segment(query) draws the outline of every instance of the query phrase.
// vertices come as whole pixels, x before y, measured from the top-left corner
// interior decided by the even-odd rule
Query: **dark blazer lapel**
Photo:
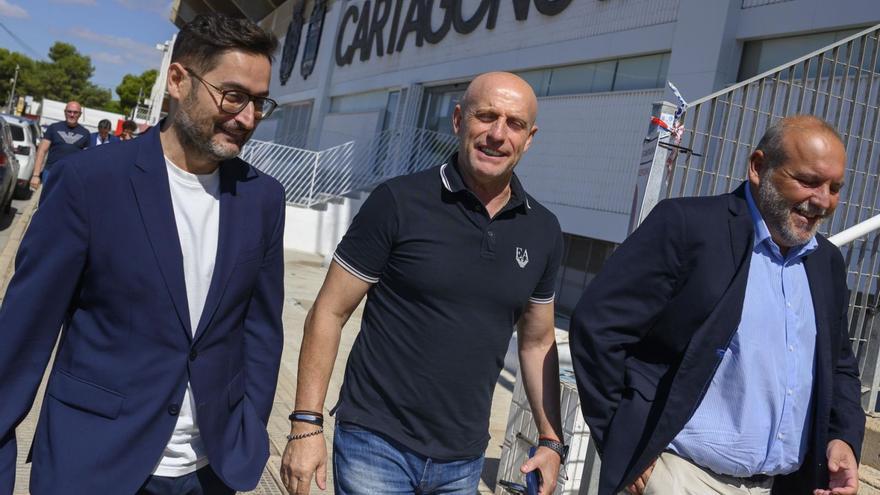
[[[833,317],[838,319],[839,315],[829,315],[828,303],[832,300],[829,290],[832,286],[832,279],[830,271],[830,261],[821,243],[817,249],[804,257],[804,267],[806,272],[815,314],[816,336],[814,379],[816,384],[816,391],[819,395],[813,399],[814,404],[830,404],[831,396],[831,384],[830,379],[832,353],[829,323]]]
[[[134,193],[144,225],[162,275],[183,328],[188,338],[192,337],[191,327],[186,294],[186,288],[183,267],[183,259],[172,204],[165,161],[159,138],[160,134],[158,124],[140,139],[136,167],[132,168],[131,179]]]
[[[732,261],[735,267],[740,267],[753,248],[754,231],[752,219],[748,209],[748,205],[745,196],[745,187],[748,187],[748,183],[744,183],[728,196],[728,206],[731,216],[728,220],[731,245]]]
[[[200,338],[212,320],[227,285],[239,248],[235,232],[242,232],[240,226],[245,220],[246,211],[237,194],[237,183],[242,177],[242,173],[247,171],[246,165],[236,159],[220,163],[220,211],[218,243],[214,271],[202,314],[199,321],[195,336],[196,340]]]

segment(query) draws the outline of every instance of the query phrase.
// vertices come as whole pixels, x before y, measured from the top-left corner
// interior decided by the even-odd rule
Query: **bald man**
[[[454,110],[452,126],[459,139],[458,151],[444,163],[426,171],[392,179],[376,188],[360,210],[337,249],[318,298],[307,316],[299,361],[296,404],[281,473],[289,493],[308,493],[313,476],[321,490],[326,486],[326,445],[322,434],[324,403],[343,325],[366,294],[367,299],[360,332],[350,353],[338,404],[335,408],[334,479],[336,494],[416,493],[473,494],[477,489],[487,444],[491,399],[514,327],[517,331],[521,372],[540,438],[540,446],[521,471],[539,470],[543,480],[542,493],[553,493],[564,451],[559,408],[558,360],[554,337],[554,288],[563,247],[560,227],[556,217],[526,193],[513,170],[536,134],[537,100],[529,84],[510,73],[487,73],[475,78]]]
[[[780,494],[855,495],[858,490],[858,461],[866,419],[860,405],[860,379],[848,336],[846,266],[838,249],[816,232],[822,222],[835,211],[844,182],[846,155],[835,129],[814,116],[794,116],[779,120],[767,130],[749,159],[747,181],[732,193],[709,197],[671,199],[658,204],[640,227],[618,248],[586,290],[572,317],[571,346],[584,416],[603,459],[598,495],[613,495],[625,489],[632,495],[739,495]]]
[[[30,185],[35,189],[40,187],[41,183],[46,181],[54,164],[62,158],[87,147],[89,143],[90,135],[89,131],[78,122],[82,114],[82,106],[76,101],[69,101],[66,105],[64,110],[65,120],[48,126],[43,139],[37,149],[35,160],[35,166]]]

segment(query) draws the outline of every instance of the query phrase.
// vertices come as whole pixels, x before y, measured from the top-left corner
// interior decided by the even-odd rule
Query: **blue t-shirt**
[[[46,168],[47,170],[57,161],[73,153],[84,149],[88,146],[90,135],[87,129],[78,124],[72,128],[68,126],[66,122],[62,121],[49,125],[43,139],[47,139],[51,142],[46,161]]]

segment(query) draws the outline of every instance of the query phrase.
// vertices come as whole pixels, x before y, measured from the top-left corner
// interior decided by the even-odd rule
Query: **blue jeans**
[[[197,471],[177,477],[150,476],[140,488],[136,495],[233,495],[235,491],[228,487],[219,479],[210,466],[205,466]]]
[[[466,460],[441,461],[422,456],[393,441],[371,431],[350,423],[339,422],[336,426],[333,447],[333,461],[335,494],[340,495],[410,494],[425,495],[429,494],[472,495],[477,492],[484,459],[483,455]]]

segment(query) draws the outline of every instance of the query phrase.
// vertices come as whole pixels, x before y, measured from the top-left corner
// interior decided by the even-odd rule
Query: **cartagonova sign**
[[[376,57],[403,51],[408,36],[413,33],[416,46],[423,46],[424,42],[436,44],[443,40],[452,28],[459,34],[468,34],[476,30],[485,18],[487,30],[495,28],[501,0],[481,0],[475,11],[469,15],[465,14],[462,7],[463,0],[410,0],[404,13],[404,0],[367,0],[359,5],[351,5],[344,13],[336,41],[335,58],[338,67],[352,64],[356,51],[361,61],[367,61],[375,49]],[[570,5],[573,0],[512,0],[516,21],[526,21],[533,1],[538,13],[548,16],[558,15]],[[342,45],[347,30],[354,28],[353,40],[346,48]],[[432,19],[441,10],[444,16],[438,28],[434,29]],[[438,1],[439,11],[435,12],[434,1]]]

